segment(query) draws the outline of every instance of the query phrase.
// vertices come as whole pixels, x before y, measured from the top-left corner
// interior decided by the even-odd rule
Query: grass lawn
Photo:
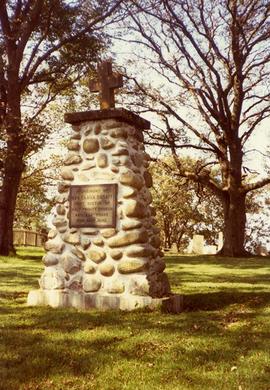
[[[19,251],[19,258],[0,258],[0,390],[20,389],[29,390],[91,389],[102,390],[170,390],[202,389],[270,390],[270,258],[251,258],[245,259],[217,258],[210,256],[176,256],[167,258],[167,270],[174,291],[185,294],[185,311],[179,315],[171,315],[143,310],[128,313],[115,311],[101,312],[94,310],[86,312],[69,309],[55,309],[44,307],[28,308],[25,303],[28,291],[39,287],[37,281],[43,268],[40,259],[42,253],[30,248]]]

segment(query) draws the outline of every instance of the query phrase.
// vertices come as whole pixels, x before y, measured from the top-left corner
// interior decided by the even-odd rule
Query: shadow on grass
[[[265,257],[261,256],[257,256],[246,258],[242,258],[224,257],[212,255],[188,256],[184,256],[178,255],[180,256],[171,256],[165,257],[166,266],[169,268],[175,265],[175,266],[184,265],[182,266],[195,265],[209,265],[220,266],[226,268],[237,268],[244,269],[268,267],[270,266],[270,256]]]

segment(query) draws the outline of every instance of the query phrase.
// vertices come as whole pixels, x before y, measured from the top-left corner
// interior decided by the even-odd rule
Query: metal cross
[[[123,78],[120,74],[112,72],[112,65],[111,61],[103,61],[98,67],[98,79],[90,81],[89,87],[91,92],[99,92],[100,108],[105,109],[114,108],[115,106],[114,89],[118,88],[123,86]]]

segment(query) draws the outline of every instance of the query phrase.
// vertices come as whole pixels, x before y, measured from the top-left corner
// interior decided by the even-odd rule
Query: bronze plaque
[[[70,215],[69,222],[70,227],[92,227],[103,228],[116,227],[117,184],[101,184],[97,185],[72,185],[70,188]]]

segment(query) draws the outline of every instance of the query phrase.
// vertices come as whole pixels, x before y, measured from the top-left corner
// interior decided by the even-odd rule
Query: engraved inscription
[[[117,184],[100,184],[98,185],[74,185],[70,187],[70,227],[97,227],[101,228],[114,227],[116,226],[116,213],[117,191]]]

